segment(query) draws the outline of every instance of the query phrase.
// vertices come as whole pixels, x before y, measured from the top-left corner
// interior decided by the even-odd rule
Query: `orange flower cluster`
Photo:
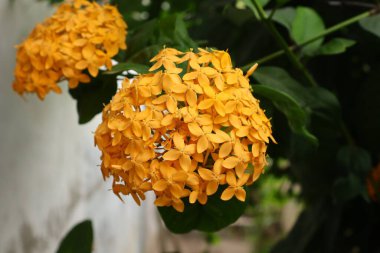
[[[380,201],[380,162],[370,173],[367,179],[367,189],[369,196],[372,200],[376,202]]]
[[[127,27],[121,15],[114,6],[106,5],[102,6],[94,2],[90,2],[86,0],[73,0],[60,5],[56,12],[42,23],[37,25],[32,32],[24,42],[18,46],[17,57],[17,61],[15,71],[15,80],[13,84],[13,89],[21,95],[25,92],[36,92],[40,99],[44,98],[48,92],[53,91],[59,93],[62,91],[56,83],[65,78],[69,81],[69,88],[76,88],[79,82],[86,83],[90,82],[90,77],[83,72],[86,68],[92,77],[97,77],[99,67],[105,65],[111,69],[111,58],[117,54],[120,49],[126,49],[125,39],[127,34],[126,29]]]
[[[229,53],[222,51],[199,49],[198,53],[191,51],[184,53],[172,48],[165,48],[150,61],[155,63],[150,69],[150,73],[139,75],[132,81],[125,79],[123,85],[103,111],[103,120],[96,130],[95,141],[102,153],[102,163],[101,168],[104,178],[113,176],[113,191],[118,196],[131,194],[138,205],[145,197],[145,192],[153,190],[157,197],[154,203],[158,206],[173,206],[179,213],[184,210],[183,198],[188,197],[190,203],[206,204],[208,196],[217,192],[219,185],[227,185],[221,195],[221,199],[227,201],[234,196],[241,201],[246,199],[245,185],[252,183],[260,176],[266,163],[266,155],[267,143],[272,139],[270,122],[251,93],[248,77],[257,65],[244,76],[241,69],[233,68]]]

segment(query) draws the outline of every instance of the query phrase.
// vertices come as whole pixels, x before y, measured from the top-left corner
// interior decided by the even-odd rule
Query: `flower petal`
[[[203,168],[199,168],[198,171],[199,174],[202,179],[206,181],[210,181],[214,179],[214,175],[212,171],[208,169]]]
[[[235,189],[233,187],[229,187],[225,189],[222,194],[221,197],[222,200],[227,201],[231,199],[234,195],[235,193]]]
[[[206,190],[207,195],[209,195],[209,196],[214,194],[217,190],[219,185],[217,181],[212,181],[208,182]]]
[[[239,163],[239,159],[237,157],[231,156],[224,160],[222,164],[224,168],[230,169],[235,168],[238,163]]]
[[[244,189],[242,188],[238,188],[237,190],[236,188],[235,194],[236,198],[241,201],[244,202],[246,198],[246,193]]]
[[[224,158],[228,156],[231,152],[232,150],[232,146],[233,146],[231,142],[227,142],[223,144],[222,145],[219,150],[219,156],[220,158]]]
[[[160,180],[153,184],[153,190],[158,191],[164,191],[168,186],[169,185],[167,181],[163,179]]]
[[[197,143],[197,153],[203,153],[206,149],[207,151],[209,143],[207,137],[204,135],[202,135],[199,139]]]
[[[171,161],[177,160],[180,156],[181,154],[182,153],[175,149],[174,149],[167,151],[163,156],[164,160]]]

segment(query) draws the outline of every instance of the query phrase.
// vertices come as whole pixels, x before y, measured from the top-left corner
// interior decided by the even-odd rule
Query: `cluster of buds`
[[[13,88],[21,95],[26,92],[35,92],[42,100],[50,90],[59,93],[62,91],[57,84],[60,80],[68,79],[70,89],[77,87],[79,83],[87,83],[91,80],[87,72],[94,77],[98,76],[99,67],[104,65],[108,68],[112,68],[111,58],[117,54],[120,49],[126,49],[126,30],[127,26],[122,17],[115,7],[108,5],[101,6],[95,2],[90,2],[86,0],[74,0],[65,2],[59,6],[56,12],[42,23],[37,25],[29,36],[22,44],[18,45],[17,58]]]
[[[131,80],[125,79],[123,85],[103,111],[102,120],[95,133],[95,142],[102,153],[102,161],[101,168],[104,178],[113,176],[113,192],[118,196],[131,194],[138,205],[145,197],[145,192],[153,190],[156,196],[155,205],[160,206],[171,206],[181,213],[184,209],[183,198],[189,198],[190,203],[206,204],[208,196],[215,194],[220,186],[223,190],[220,199],[227,201],[234,197],[245,202],[246,194],[244,186],[252,183],[260,176],[266,164],[266,149],[270,139],[274,142],[271,132],[271,124],[259,105],[259,101],[252,95],[248,78],[257,66],[253,67],[245,76],[240,68],[233,68],[229,53],[223,51],[198,49],[198,51],[181,52],[172,48],[165,48],[150,60],[154,63],[147,74],[142,74]]]

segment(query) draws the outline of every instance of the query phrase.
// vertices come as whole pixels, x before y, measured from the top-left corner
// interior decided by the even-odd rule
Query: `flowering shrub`
[[[102,171],[104,177],[113,176],[113,191],[117,196],[131,194],[138,205],[145,197],[144,192],[153,190],[157,197],[155,204],[159,206],[173,206],[179,213],[184,210],[183,198],[188,197],[190,203],[206,204],[208,196],[213,195],[220,185],[227,185],[221,196],[222,200],[228,201],[234,196],[241,201],[245,201],[246,193],[243,186],[254,182],[261,174],[266,163],[266,150],[269,139],[273,140],[270,122],[259,105],[259,101],[251,94],[248,77],[257,65],[245,76],[239,68],[233,68],[229,54],[224,51],[198,49],[198,53],[191,51],[184,53],[172,48],[165,48],[152,58],[153,65],[147,74],[139,75],[133,80],[125,79],[123,85],[103,111],[103,121],[95,132],[95,143],[102,152]]]
[[[35,92],[42,100],[49,91],[61,92],[57,84],[62,79],[69,80],[69,93],[76,101],[80,124],[86,123],[103,110],[103,120],[95,132],[95,141],[102,154],[101,168],[104,178],[113,177],[112,190],[118,196],[131,195],[139,205],[148,191],[154,192],[159,212],[167,228],[174,233],[184,233],[194,230],[209,232],[217,231],[233,223],[243,214],[246,207],[262,209],[260,192],[273,191],[273,201],[278,198],[275,187],[268,191],[260,181],[249,187],[261,174],[266,163],[266,148],[272,137],[272,123],[280,144],[271,146],[272,163],[268,171],[273,177],[285,177],[294,184],[286,194],[304,202],[303,210],[289,235],[271,249],[272,253],[369,251],[378,253],[379,209],[379,167],[367,176],[373,164],[379,164],[380,130],[379,70],[380,6],[369,1],[305,1],[302,7],[294,1],[201,1],[130,1],[122,0],[102,1],[68,0],[60,6],[55,14],[40,24],[18,48],[14,87],[18,93]],[[214,50],[184,51],[206,42],[216,47],[229,49],[242,70],[233,67],[228,52]],[[111,67],[111,57],[119,61],[111,70],[98,72],[99,66]],[[120,53],[119,49],[125,49],[126,22],[130,25],[128,36],[128,51]],[[261,100],[272,120],[268,120],[256,98]],[[117,92],[117,80],[123,78],[123,87]],[[143,73],[130,80],[120,76],[132,77],[136,72]],[[259,241],[263,248],[253,250],[259,252],[269,249]],[[248,70],[257,61],[262,66],[255,72],[256,65]],[[279,237],[271,234],[271,244]],[[109,3],[115,6],[100,5],[95,2]],[[153,66],[146,64],[151,58]],[[254,70],[253,79],[248,80]],[[49,0],[55,3],[63,0]]]
[[[57,83],[63,79],[67,79],[70,88],[75,88],[80,83],[87,83],[91,80],[87,72],[93,77],[97,77],[99,67],[105,65],[111,69],[111,58],[117,54],[120,49],[126,49],[125,39],[127,34],[124,20],[115,7],[108,5],[101,6],[95,2],[90,2],[86,0],[72,0],[60,5],[55,13],[41,24],[37,25],[25,41],[18,46],[17,57],[17,62],[15,70],[15,79],[13,86],[14,90],[22,95],[26,92],[35,92],[42,100],[50,90],[60,94],[61,90]]]

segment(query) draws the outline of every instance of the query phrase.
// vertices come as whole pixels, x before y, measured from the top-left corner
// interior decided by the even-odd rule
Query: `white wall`
[[[82,126],[77,124],[75,101],[65,92],[61,95],[49,94],[43,102],[39,101],[35,95],[26,96],[26,101],[13,92],[11,88],[13,70],[15,62],[15,50],[13,46],[21,41],[31,30],[35,23],[41,21],[52,11],[44,1],[30,0],[0,0],[0,252],[9,253],[46,253],[54,252],[61,238],[74,224],[88,218],[93,220],[95,232],[95,251],[100,253],[109,252],[115,253],[154,252],[157,247],[157,217],[150,198],[139,208],[129,197],[124,205],[110,192],[110,181],[104,183],[98,166],[100,162],[98,150],[94,147],[92,134],[99,122],[99,117]],[[64,92],[67,85],[62,84]]]

